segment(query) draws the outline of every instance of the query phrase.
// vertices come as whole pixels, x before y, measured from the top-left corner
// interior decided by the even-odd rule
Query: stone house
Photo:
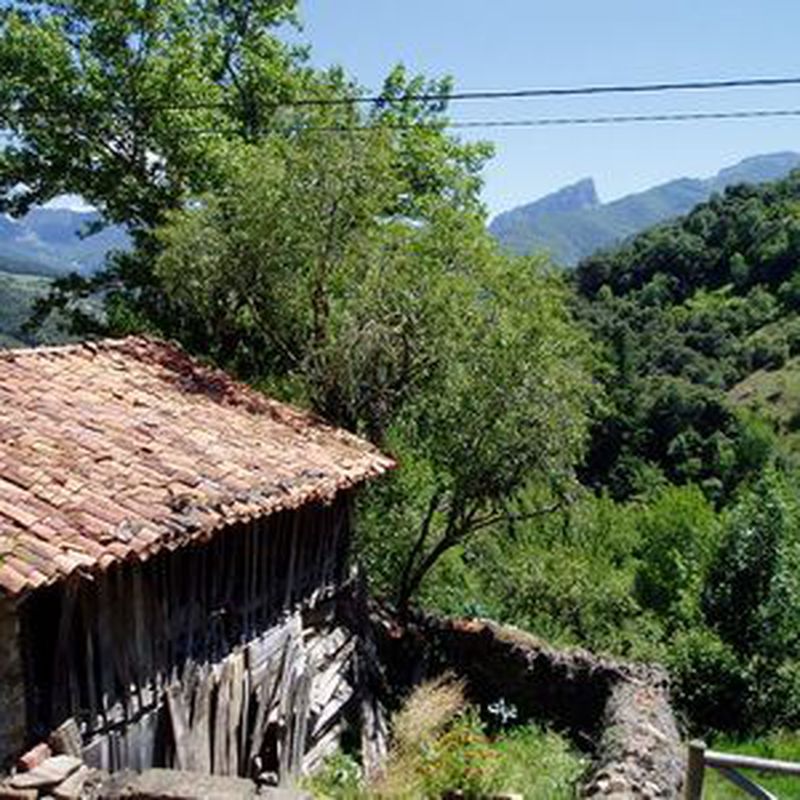
[[[0,353],[0,760],[6,764],[66,723],[79,732],[82,758],[90,765],[110,769],[167,766],[221,774],[251,775],[269,770],[284,777],[312,768],[332,747],[359,702],[354,662],[358,639],[339,611],[348,586],[347,562],[353,489],[392,468],[392,461],[358,438],[266,397],[189,357],[178,346],[133,336],[127,339]]]

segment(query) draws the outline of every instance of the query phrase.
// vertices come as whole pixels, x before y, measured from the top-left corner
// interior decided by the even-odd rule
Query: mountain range
[[[728,186],[740,183],[759,183],[782,178],[800,166],[800,153],[782,152],[753,156],[722,170],[710,178],[680,178],[608,203],[600,202],[593,179],[586,178],[535,201],[500,214],[492,220],[489,229],[505,248],[520,255],[542,250],[548,251],[556,262],[564,266],[573,266],[583,258],[597,251],[611,246],[653,225],[687,213],[696,205]]]
[[[96,270],[102,263],[107,252],[112,249],[121,249],[129,245],[125,230],[117,226],[108,227],[90,236],[81,235],[99,218],[95,211],[80,211],[64,208],[36,207],[22,218],[13,218],[8,215],[0,215],[0,270],[13,273],[52,276],[62,275],[74,271],[86,273]]]
[[[687,213],[696,205],[727,186],[738,183],[758,183],[781,178],[800,166],[800,153],[783,152],[750,157],[708,178],[680,178],[607,203],[600,201],[593,179],[586,178],[530,203],[500,214],[493,219],[488,229],[509,251],[522,254],[543,250],[549,251],[557,263],[569,267],[598,250],[609,247],[653,225]],[[0,272],[55,276],[75,271],[88,274],[100,267],[108,250],[128,247],[128,239],[123,227],[111,226],[89,236],[80,235],[99,217],[95,211],[64,208],[37,207],[20,219],[0,215]]]

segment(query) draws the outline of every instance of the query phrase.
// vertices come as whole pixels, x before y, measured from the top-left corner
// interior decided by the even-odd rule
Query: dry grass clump
[[[394,748],[401,751],[418,747],[419,745],[436,737],[457,714],[465,709],[466,703],[464,682],[455,678],[451,673],[446,673],[422,684],[413,690],[400,710],[394,716],[392,722],[393,742]]]
[[[437,740],[455,718],[467,708],[464,682],[455,678],[452,674],[446,673],[415,688],[409,696],[402,707],[392,718],[392,744],[384,773],[369,786],[369,796],[381,798],[410,798],[419,796],[420,773],[425,754],[433,748]]]

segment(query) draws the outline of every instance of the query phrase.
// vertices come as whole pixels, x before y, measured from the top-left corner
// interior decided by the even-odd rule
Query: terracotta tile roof
[[[133,337],[71,346],[0,352],[0,590],[13,595],[60,579],[76,570],[101,569],[122,558],[144,558],[166,546],[174,548],[229,524],[291,508],[315,500],[329,501],[337,492],[391,469],[392,461],[360,439],[262,395],[218,371],[201,366],[175,345]]]

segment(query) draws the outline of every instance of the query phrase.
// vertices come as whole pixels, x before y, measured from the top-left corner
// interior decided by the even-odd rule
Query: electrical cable
[[[380,106],[413,102],[429,103],[440,102],[483,101],[601,95],[608,94],[659,93],[679,91],[700,91],[742,88],[769,88],[800,85],[800,77],[783,77],[741,78],[733,79],[631,84],[588,85],[568,87],[553,87],[504,90],[486,90],[431,93],[426,92],[393,97],[380,94],[361,96],[318,98],[301,98],[264,104],[272,107],[289,108],[338,106],[369,104]],[[155,104],[145,107],[152,111],[183,111],[222,110],[232,107],[233,103],[209,102],[189,102],[191,103]],[[74,113],[75,109],[31,105],[25,108],[12,109],[7,106],[0,113],[43,114]]]

